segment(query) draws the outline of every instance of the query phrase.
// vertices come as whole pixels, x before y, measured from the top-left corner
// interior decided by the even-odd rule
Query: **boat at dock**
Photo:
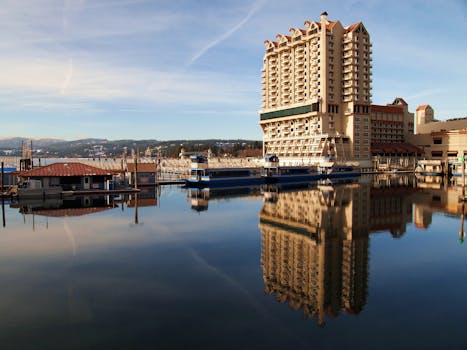
[[[321,175],[323,179],[327,178],[331,179],[338,178],[348,178],[357,177],[361,176],[361,171],[358,163],[350,162],[338,163],[340,162],[324,162],[318,165],[318,171]]]
[[[189,158],[191,163],[190,175],[186,182],[186,187],[196,187],[200,188],[209,187],[232,187],[239,186],[258,185],[264,183],[264,179],[261,175],[261,168],[209,168],[207,156],[193,155]]]
[[[266,183],[280,183],[301,182],[305,182],[316,181],[321,179],[321,175],[318,171],[316,166],[312,165],[308,166],[280,166],[278,157],[274,155],[266,155],[264,158],[264,163],[262,175]]]

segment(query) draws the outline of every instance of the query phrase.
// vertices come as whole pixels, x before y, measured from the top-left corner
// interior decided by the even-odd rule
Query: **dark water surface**
[[[146,192],[135,198],[112,201],[105,198],[79,198],[63,201],[5,203],[5,227],[0,227],[0,343],[2,349],[254,349],[467,349],[464,327],[467,323],[467,246],[459,240],[462,206],[456,201],[459,191],[442,185],[418,184],[411,178],[362,178],[359,184],[329,185],[309,185],[299,188],[255,188],[232,191],[189,191],[176,187],[164,187],[160,193]]]

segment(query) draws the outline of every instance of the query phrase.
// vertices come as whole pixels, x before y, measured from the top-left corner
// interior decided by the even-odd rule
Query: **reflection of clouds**
[[[170,202],[182,202],[184,206],[180,209],[169,206],[160,208],[139,208],[139,216],[144,225],[140,226],[131,226],[134,219],[134,208],[128,208],[123,212],[116,210],[78,217],[51,217],[45,218],[35,216],[35,232],[32,231],[32,215],[25,215],[25,224],[17,213],[12,213],[13,219],[9,220],[5,231],[0,238],[0,261],[7,258],[17,259],[26,256],[30,259],[37,257],[48,257],[70,255],[70,243],[72,248],[72,256],[76,255],[77,247],[80,246],[80,253],[90,253],[105,249],[143,246],[149,244],[175,242],[184,239],[197,239],[202,236],[202,240],[220,240],[227,234],[234,232],[239,217],[251,215],[251,206],[247,204],[235,207],[236,215],[232,215],[230,210],[212,211],[200,217],[187,210],[184,200],[185,194],[168,188],[165,193],[171,197]],[[259,212],[259,205],[254,204],[255,210]],[[228,203],[221,203],[224,207]]]
[[[76,242],[73,233],[68,224],[66,220],[64,222],[64,229],[67,236],[70,241],[72,248],[73,257],[74,256],[76,256]]]
[[[194,260],[198,265],[201,268],[215,274],[217,276],[235,288],[239,292],[244,295],[247,300],[254,308],[258,312],[266,316],[267,312],[255,299],[244,286],[239,283],[239,282],[223,271],[210,264],[193,249],[189,247],[189,249]]]

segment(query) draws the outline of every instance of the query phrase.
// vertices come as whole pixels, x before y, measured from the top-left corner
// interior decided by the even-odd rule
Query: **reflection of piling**
[[[462,203],[461,210],[462,210],[461,215],[461,219],[459,235],[459,242],[462,243],[464,242],[465,235],[464,228],[464,221],[465,215],[464,213],[465,207],[464,203]]]
[[[138,216],[138,194],[133,195],[135,196],[135,212],[134,223],[137,224],[139,223]]]
[[[5,207],[4,200],[2,197],[2,219],[3,227],[7,226],[6,225],[5,212]]]
[[[4,170],[4,162],[1,162],[1,170],[0,187],[0,195],[4,194],[3,193],[3,186]]]
[[[464,158],[462,158],[463,160],[461,164],[462,164],[462,200],[465,201],[465,163]]]

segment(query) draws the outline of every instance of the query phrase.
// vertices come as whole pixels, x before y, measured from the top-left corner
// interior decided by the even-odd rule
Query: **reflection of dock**
[[[43,200],[39,199],[26,199],[18,201],[16,204],[10,204],[10,208],[18,208],[20,213],[26,215],[36,215],[52,217],[58,217],[81,216],[105,211],[116,207],[116,204],[109,197],[103,196],[77,196],[65,199],[53,198]]]
[[[191,188],[187,189],[188,202],[191,203],[191,208],[196,211],[200,212],[208,210],[209,201],[224,200],[231,198],[235,198],[256,199],[260,198],[261,188],[260,186],[243,186],[245,187],[207,188]]]

